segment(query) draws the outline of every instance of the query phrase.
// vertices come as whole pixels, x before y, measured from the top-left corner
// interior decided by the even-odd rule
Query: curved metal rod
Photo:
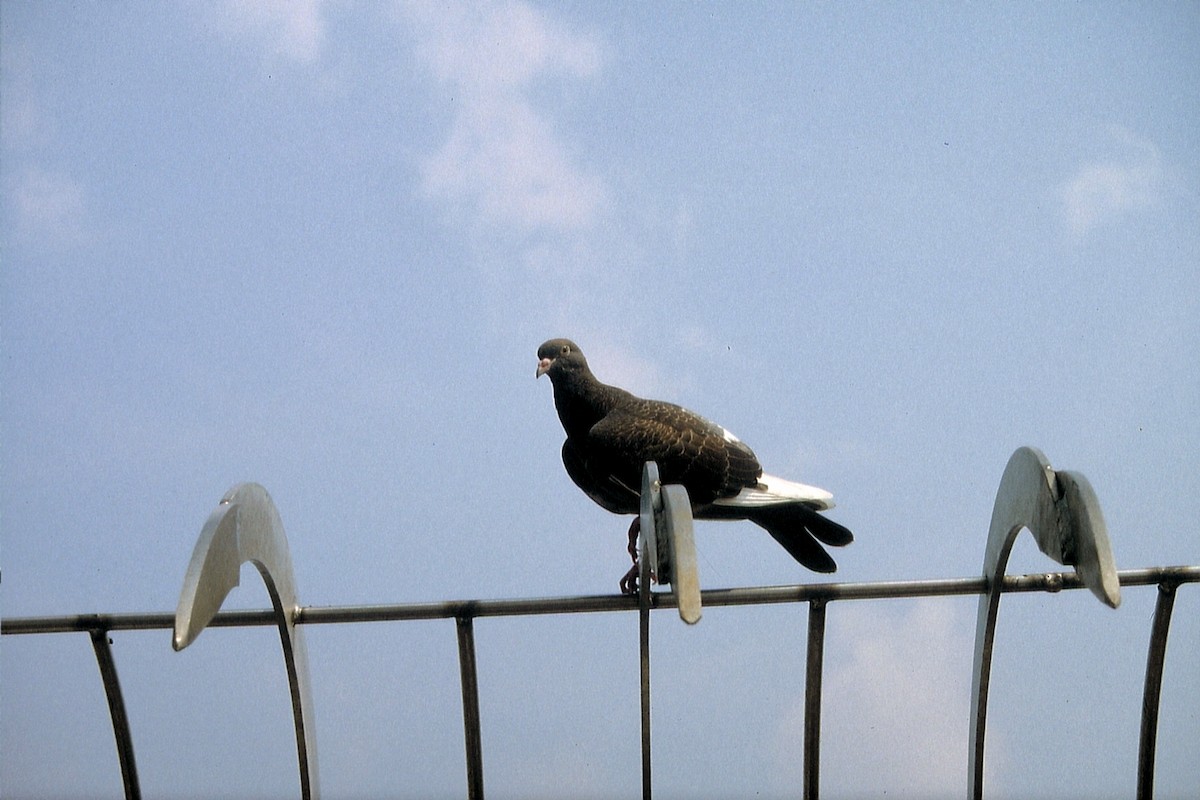
[[[291,558],[279,513],[265,489],[256,483],[242,483],[230,489],[208,519],[197,542],[186,573],[175,617],[173,648],[178,651],[191,644],[212,619],[230,590],[239,583],[241,565],[247,561],[253,563],[266,584],[280,636],[291,696],[297,747],[302,799],[313,800],[319,796],[315,732],[307,651],[302,631],[294,625],[298,604]]]
[[[1148,650],[1140,734],[1136,797],[1140,800],[1150,800],[1153,796],[1157,732],[1163,672],[1165,661],[1167,642],[1177,586],[1173,583],[1163,583],[1159,585]]]
[[[141,797],[134,753],[132,737],[107,630],[97,627],[89,630],[90,636],[107,697],[122,776],[126,800],[137,800]]]
[[[1079,473],[1053,470],[1045,456],[1036,448],[1020,447],[1011,456],[1003,474],[994,505],[982,571],[989,589],[980,596],[976,627],[968,763],[968,780],[973,800],[982,800],[983,790],[984,747],[988,693],[994,636],[1006,566],[1015,538],[1024,527],[1032,532],[1041,551],[1062,565],[1073,565],[1083,582],[1103,602],[1116,609],[1120,601],[1120,587],[1105,524],[1095,495],[1087,479]]]

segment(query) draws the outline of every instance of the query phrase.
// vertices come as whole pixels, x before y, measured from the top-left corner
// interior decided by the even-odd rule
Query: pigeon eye
[[[561,348],[560,352],[563,356],[564,355],[568,354],[570,351],[570,346],[568,345],[563,345]]]

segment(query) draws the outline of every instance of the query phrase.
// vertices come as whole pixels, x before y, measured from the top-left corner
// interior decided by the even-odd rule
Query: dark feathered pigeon
[[[614,514],[639,514],[641,475],[645,461],[656,461],[663,484],[680,484],[686,487],[696,519],[747,519],[766,529],[798,562],[816,572],[833,573],[837,565],[821,545],[844,546],[854,540],[851,531],[817,513],[833,507],[832,495],[821,489],[765,474],[752,450],[725,429],[675,404],[641,398],[596,379],[578,346],[566,339],[551,339],[539,347],[537,376],[550,375],[557,411],[567,436],[561,454],[568,475],[594,501]],[[636,590],[636,542],[640,521],[636,515],[629,531],[629,547],[635,566],[621,581],[622,592]]]

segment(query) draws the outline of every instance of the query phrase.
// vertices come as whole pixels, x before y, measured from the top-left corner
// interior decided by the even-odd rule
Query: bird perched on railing
[[[604,384],[595,377],[578,345],[568,339],[551,339],[538,348],[537,378],[546,373],[552,382],[556,408],[567,437],[562,448],[562,461],[571,479],[600,506],[616,514],[639,514],[641,477],[644,462],[655,460],[663,484],[682,484],[688,492],[694,519],[749,520],[766,529],[799,563],[816,572],[833,573],[837,566],[821,544],[841,547],[854,540],[850,530],[818,513],[833,507],[832,495],[825,490],[765,474],[752,450],[726,429],[676,404],[640,398],[621,388]],[[629,529],[629,551],[635,565],[619,583],[624,593],[636,592],[637,560],[636,542],[641,520],[636,515]]]

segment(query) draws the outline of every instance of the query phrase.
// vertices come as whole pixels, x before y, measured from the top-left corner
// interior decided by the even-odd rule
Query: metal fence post
[[[979,800],[983,797],[985,732],[993,644],[1006,566],[1015,538],[1024,527],[1031,530],[1041,551],[1060,564],[1073,565],[1084,584],[1104,603],[1115,609],[1120,601],[1120,584],[1100,507],[1087,479],[1079,473],[1053,470],[1045,456],[1036,448],[1019,447],[1008,461],[997,492],[984,557],[983,574],[988,583],[978,605],[973,668],[968,755],[968,787],[972,800]]]
[[[1163,582],[1159,586],[1148,649],[1140,732],[1136,798],[1140,800],[1151,800],[1153,793],[1157,731],[1163,671],[1165,663],[1167,640],[1177,587],[1175,583]]]
[[[822,699],[823,652],[826,612],[826,602],[822,599],[813,599],[809,604],[806,662],[805,713],[803,754],[803,773],[804,777],[803,796],[806,800],[818,800],[819,792],[820,734]]]
[[[88,630],[107,697],[121,771],[126,800],[140,800],[140,791],[131,732],[108,635],[109,631],[102,627],[95,627]]]
[[[264,581],[272,602],[272,619],[279,631],[292,704],[301,794],[302,800],[316,800],[319,795],[315,729],[307,653],[303,632],[297,627],[300,611],[290,553],[279,514],[267,491],[256,483],[242,483],[230,489],[209,517],[197,541],[186,573],[174,621],[173,647],[177,652],[190,645],[213,619],[230,590],[240,582],[240,566],[246,562],[253,563]]]
[[[460,664],[468,786],[468,797],[472,800],[484,800],[481,729],[476,660],[472,617],[458,616],[456,622]]]
[[[651,747],[650,660],[650,611],[652,599],[650,584],[661,557],[657,535],[657,515],[662,507],[661,487],[657,466],[654,462],[647,462],[643,469],[640,503],[640,543],[638,604],[639,612],[640,713],[641,732],[642,794],[643,800],[652,800]]]

